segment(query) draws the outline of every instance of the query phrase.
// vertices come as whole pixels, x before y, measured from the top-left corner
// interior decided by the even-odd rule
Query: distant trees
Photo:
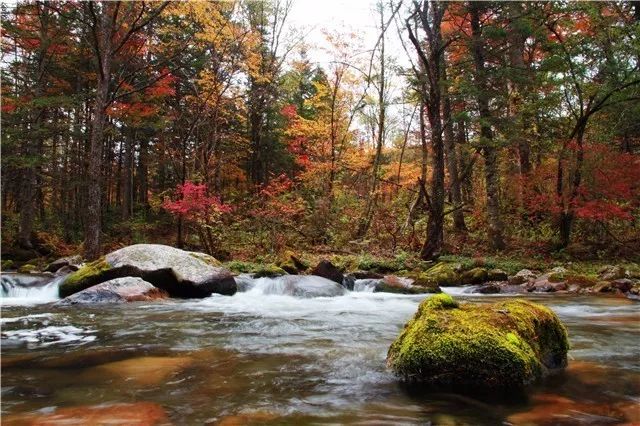
[[[639,242],[638,115],[640,111],[640,65],[638,5],[605,1],[600,3],[391,2],[374,14],[381,35],[374,46],[362,46],[358,34],[327,34],[328,61],[314,64],[310,46],[288,24],[292,4],[289,0],[222,2],[76,2],[31,0],[2,5],[2,209],[3,249],[43,250],[43,240],[82,246],[86,258],[96,258],[108,247],[141,240],[173,241],[221,255],[227,250],[279,250],[293,245],[346,250],[418,250],[429,261],[451,251],[490,251],[547,244],[570,250],[572,241],[603,245],[606,250],[627,250]],[[183,211],[188,203],[205,217]],[[393,51],[399,40],[405,52]]]

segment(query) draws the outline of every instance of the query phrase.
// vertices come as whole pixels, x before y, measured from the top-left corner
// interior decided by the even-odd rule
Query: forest
[[[394,257],[400,254],[432,260],[444,255],[484,256],[491,255],[569,259],[636,259],[640,246],[640,40],[640,4],[633,2],[379,2],[370,6],[370,22],[376,36],[365,40],[357,30],[325,31],[313,38],[291,18],[292,0],[217,2],[111,2],[21,1],[2,5],[2,259],[26,260],[80,252],[89,261],[112,249],[133,243],[157,242],[204,251],[222,260],[275,256],[287,250]],[[325,60],[312,60],[320,50]]]
[[[1,102],[0,423],[9,426],[58,425],[278,425],[502,425],[507,426],[640,425],[640,1],[251,0],[135,1],[14,0],[1,2]]]

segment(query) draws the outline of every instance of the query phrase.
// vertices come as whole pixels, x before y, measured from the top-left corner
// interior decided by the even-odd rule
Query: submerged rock
[[[82,406],[59,408],[49,413],[34,413],[3,416],[3,424],[10,425],[115,425],[145,426],[160,425],[170,425],[171,423],[165,411],[160,405],[150,402],[103,404],[91,406]]]
[[[93,379],[103,380],[106,378],[113,380],[118,380],[124,382],[133,382],[137,385],[146,386],[153,386],[162,384],[172,377],[182,372],[193,365],[193,361],[190,357],[182,356],[171,357],[153,356],[143,356],[117,361],[111,362],[93,367],[84,372],[84,379],[92,380]]]
[[[343,273],[335,266],[331,262],[327,260],[322,260],[311,272],[311,274],[322,277],[340,284],[342,284],[344,277]]]
[[[60,305],[90,304],[113,303],[120,303],[138,301],[147,301],[166,298],[168,295],[165,291],[158,288],[138,277],[124,277],[107,281],[96,285],[69,296],[56,303]]]
[[[115,278],[128,277],[139,277],[146,281],[176,297],[206,297],[214,293],[230,295],[236,293],[236,284],[231,274],[227,269],[213,265],[215,259],[210,256],[199,253],[192,253],[168,246],[153,244],[137,244],[117,250],[96,261],[89,263],[67,277],[62,283],[59,290],[61,297],[65,297],[95,285]]]
[[[387,365],[405,381],[419,384],[429,388],[476,389],[518,389],[542,377],[548,370],[566,367],[569,344],[566,331],[556,315],[546,307],[522,300],[500,302],[493,304],[459,304],[450,295],[440,294],[423,301],[413,319],[408,322],[400,335],[388,350]]]

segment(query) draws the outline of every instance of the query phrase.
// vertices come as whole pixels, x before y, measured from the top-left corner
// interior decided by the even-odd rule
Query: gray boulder
[[[167,298],[168,294],[165,291],[158,288],[138,277],[123,277],[110,280],[83,290],[65,298],[55,304],[60,305],[93,304],[116,303],[121,303],[137,301],[148,301]]]
[[[343,286],[335,282],[319,276],[307,275],[288,275],[269,279],[268,283],[262,287],[265,294],[289,295],[290,296],[305,298],[322,297],[331,297],[343,295],[347,292]]]
[[[153,244],[137,244],[117,250],[94,262],[87,264],[77,271],[67,276],[60,286],[60,294],[62,298],[95,285],[115,278],[126,277],[139,277],[159,288],[166,291],[170,296],[189,298],[207,297],[213,293],[228,295],[234,294],[238,288],[230,271],[216,265],[215,258],[197,253],[193,253],[168,246]]]

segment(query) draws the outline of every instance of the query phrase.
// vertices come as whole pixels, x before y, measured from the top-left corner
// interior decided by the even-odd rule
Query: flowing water
[[[543,424],[632,424],[640,422],[640,304],[621,298],[549,295],[529,297],[552,308],[567,325],[572,345],[569,368],[526,393],[526,397],[507,400],[488,395],[423,394],[404,387],[385,369],[386,350],[424,297],[372,292],[372,282],[356,282],[355,291],[336,297],[299,298],[277,294],[278,285],[268,279],[252,281],[243,276],[243,291],[231,297],[215,295],[201,300],[169,300],[160,302],[88,307],[57,307],[48,302],[56,295],[42,282],[29,292],[14,288],[3,276],[2,337],[2,418],[10,423],[21,413],[49,413],[64,407],[148,401],[163,407],[174,424],[423,424],[448,425]],[[462,293],[460,289],[446,289],[462,300],[487,302],[504,296],[477,296]]]

